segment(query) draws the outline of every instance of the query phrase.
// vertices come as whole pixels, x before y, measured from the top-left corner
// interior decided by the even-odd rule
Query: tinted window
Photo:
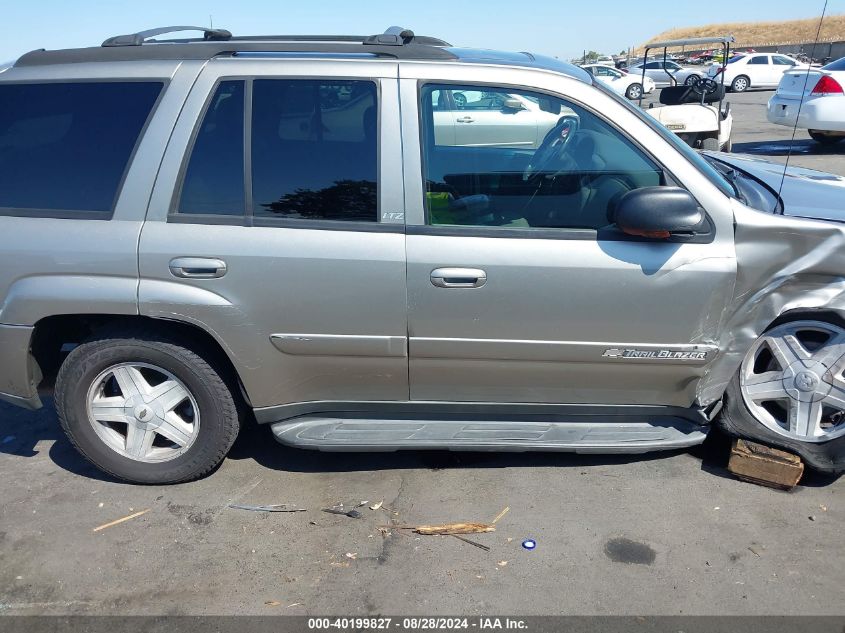
[[[736,55],[731,57],[728,61],[729,64],[734,63],[747,57],[743,54],[739,54],[741,55]]]
[[[774,64],[778,65],[793,66],[795,65],[795,62],[786,57],[780,56],[773,56],[772,59]]]
[[[112,213],[121,182],[141,132],[163,87],[162,82],[81,82],[77,83],[0,84],[0,207],[34,211],[31,215],[38,215],[37,210]]]
[[[662,68],[662,64],[658,62],[650,62],[645,65],[645,68],[650,69],[660,69]]]
[[[597,228],[609,225],[608,213],[616,199],[631,189],[665,184],[661,170],[619,132],[595,115],[577,105],[544,94],[505,89],[494,93],[510,99],[519,99],[525,108],[518,111],[502,111],[481,126],[466,125],[456,129],[453,135],[441,128],[451,123],[433,114],[431,93],[443,87],[424,86],[421,99],[423,114],[423,136],[426,201],[429,223],[439,225],[499,226],[511,228],[546,227]],[[467,87],[454,89],[466,93],[482,89]]]
[[[368,81],[302,80],[273,80],[255,80],[253,90],[252,139],[253,214],[258,217],[367,221],[377,222],[377,105],[375,84]],[[428,94],[429,106],[440,101],[439,96]]]
[[[748,64],[763,65],[769,64],[768,56],[756,56],[749,59]]]
[[[243,81],[225,81],[220,84],[210,102],[197,135],[186,172],[178,212],[190,214],[243,215],[245,206],[244,195],[244,85]]]

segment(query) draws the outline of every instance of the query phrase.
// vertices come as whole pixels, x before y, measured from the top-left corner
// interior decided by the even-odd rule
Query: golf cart
[[[706,77],[699,78],[690,85],[679,85],[674,76],[669,72],[664,70],[670,79],[670,87],[663,88],[660,94],[660,107],[651,106],[645,111],[692,147],[699,149],[731,151],[732,116],[730,112],[730,104],[723,104],[725,94],[724,77],[723,72],[721,83]],[[733,36],[714,38],[697,38],[667,41],[646,45],[644,57],[647,58],[650,50],[663,48],[663,60],[666,61],[668,47],[686,47],[701,48],[708,45],[720,45],[725,59],[727,59],[730,51],[730,44],[735,41]],[[642,107],[642,95],[639,102]]]

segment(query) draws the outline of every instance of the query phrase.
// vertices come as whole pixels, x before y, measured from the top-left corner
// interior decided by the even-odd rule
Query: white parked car
[[[811,137],[818,142],[824,144],[835,144],[845,139],[845,57],[818,69],[787,71],[782,77],[776,92],[768,102],[767,117],[770,122],[791,127],[797,126],[808,130]]]
[[[655,88],[655,83],[651,78],[647,76],[643,79],[641,74],[630,74],[602,64],[598,63],[581,66],[597,79],[609,87],[617,93],[631,100],[637,100],[644,94],[651,93]]]
[[[707,68],[708,76],[718,81],[722,80],[720,74],[724,73],[724,84],[732,92],[742,92],[751,87],[758,88],[777,87],[785,71],[791,70],[806,69],[808,65],[786,55],[778,54],[755,53],[753,54],[737,54],[729,59],[725,66],[714,65]]]
[[[567,113],[553,113],[542,110],[538,103],[522,95],[491,91],[438,89],[432,91],[432,101],[435,137],[438,145],[457,146],[538,148],[549,131],[559,123],[562,115]]]
[[[631,75],[643,76],[643,65],[645,69],[645,76],[652,79],[657,87],[667,87],[673,85],[672,78],[676,85],[692,85],[694,81],[703,76],[702,68],[686,68],[675,62],[667,59],[664,63],[663,58],[656,60],[638,61],[629,65],[628,70]]]

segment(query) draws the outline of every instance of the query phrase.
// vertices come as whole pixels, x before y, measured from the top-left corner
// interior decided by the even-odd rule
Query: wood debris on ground
[[[130,520],[141,516],[147,513],[151,509],[144,509],[146,510],[139,511],[111,522],[101,525],[92,529],[93,532],[98,532],[106,529],[120,524]]]
[[[804,472],[804,465],[800,457],[791,453],[742,439],[736,439],[732,447],[728,466],[728,470],[742,480],[761,485],[789,491],[797,485]]]
[[[410,529],[416,533],[423,535],[446,535],[465,534],[486,533],[495,531],[495,526],[490,524],[476,523],[466,523],[460,522],[438,525],[423,525],[401,528],[404,529]]]
[[[510,509],[508,505],[493,519],[492,524],[495,524],[509,512]]]

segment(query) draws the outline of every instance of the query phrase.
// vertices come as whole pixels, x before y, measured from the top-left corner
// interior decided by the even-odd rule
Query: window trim
[[[55,209],[32,208],[26,207],[6,207],[0,206],[0,217],[91,220],[112,221],[126,181],[134,162],[138,150],[158,109],[170,85],[170,79],[159,77],[148,78],[144,77],[123,78],[119,77],[109,78],[90,78],[68,79],[62,78],[39,80],[27,80],[3,81],[2,85],[80,84],[85,83],[107,84],[112,83],[152,83],[160,85],[159,92],[140,130],[128,157],[126,165],[117,185],[110,209],[105,211],[87,210]]]
[[[190,139],[181,158],[180,167],[170,200],[166,221],[181,224],[204,224],[270,228],[274,227],[333,230],[345,230],[361,232],[404,232],[404,224],[383,222],[380,181],[382,173],[382,89],[380,77],[339,76],[330,75],[220,75],[210,88],[200,113],[194,122]],[[252,181],[252,111],[253,84],[255,80],[350,82],[367,81],[375,86],[377,125],[376,145],[377,193],[376,221],[356,221],[259,217],[253,216]],[[244,207],[241,215],[227,214],[197,214],[179,213],[179,208],[188,166],[203,122],[213,99],[221,83],[226,81],[242,81],[244,85],[244,128],[243,132],[244,172]],[[373,226],[393,227],[391,230],[377,228],[372,230]]]
[[[249,103],[247,99],[248,94],[246,77],[234,77],[222,76],[217,78],[207,94],[199,115],[194,122],[190,138],[181,160],[178,174],[174,186],[168,211],[167,222],[174,221],[178,223],[187,223],[186,218],[194,217],[203,219],[202,224],[223,224],[246,225],[244,221],[247,215],[246,188],[246,163],[244,167],[244,203],[240,215],[234,214],[194,214],[180,213],[179,210],[188,168],[203,124],[216,94],[222,83],[229,81],[239,81],[243,83],[244,107],[244,126],[242,144],[244,161],[246,158],[246,126],[248,117],[247,112]],[[229,219],[224,222],[210,221],[214,218]]]
[[[496,84],[489,82],[468,83],[454,80],[419,79],[417,83],[416,101],[419,130],[419,145],[423,197],[422,202],[425,225],[406,225],[406,233],[410,235],[432,235],[474,237],[499,237],[509,239],[544,239],[614,241],[656,243],[712,243],[716,237],[715,224],[706,209],[698,203],[703,210],[708,229],[706,233],[698,233],[694,237],[676,236],[666,239],[645,238],[628,235],[614,229],[592,229],[568,227],[511,227],[507,228],[464,225],[434,225],[430,223],[430,212],[425,200],[426,184],[425,127],[422,90],[426,85],[485,86],[528,91],[567,101],[582,108],[613,129],[663,171],[667,185],[677,186],[689,192],[666,165],[647,151],[639,141],[624,132],[620,127],[593,108],[576,99],[539,88],[512,84]]]

